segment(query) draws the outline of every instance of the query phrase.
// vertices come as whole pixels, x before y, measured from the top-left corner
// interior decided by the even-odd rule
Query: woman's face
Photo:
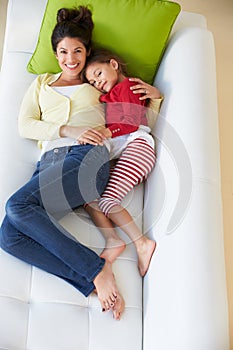
[[[87,53],[86,49],[82,42],[76,38],[65,37],[65,38],[58,43],[56,52],[56,56],[58,60],[59,65],[63,72],[63,76],[65,75],[68,79],[71,78],[77,78],[83,69],[85,65]]]

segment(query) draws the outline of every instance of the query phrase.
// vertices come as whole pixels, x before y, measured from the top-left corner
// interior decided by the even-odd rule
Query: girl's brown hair
[[[117,55],[112,52],[111,51],[104,48],[95,48],[93,49],[92,49],[90,54],[87,58],[85,67],[82,73],[83,81],[84,79],[87,83],[86,74],[86,68],[93,63],[110,63],[111,59],[113,59],[117,61],[118,63],[118,71],[123,74],[127,76],[126,64],[123,61],[120,56]]]

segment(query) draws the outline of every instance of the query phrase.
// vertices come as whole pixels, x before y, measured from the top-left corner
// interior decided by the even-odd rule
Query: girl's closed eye
[[[96,80],[90,80],[88,81],[90,85],[94,86],[96,82],[94,81]]]
[[[95,78],[97,79],[93,79],[89,80],[89,84],[93,86],[95,86],[101,77],[102,71],[97,71],[99,72],[95,72]]]
[[[98,71],[96,71],[95,74],[96,78],[100,78],[102,73],[102,71],[100,70]]]

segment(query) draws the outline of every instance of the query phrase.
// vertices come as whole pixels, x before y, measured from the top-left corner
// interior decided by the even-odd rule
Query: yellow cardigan
[[[77,88],[69,98],[58,93],[50,86],[52,82],[56,81],[61,73],[59,73],[54,75],[48,74],[39,75],[32,83],[26,93],[22,102],[19,115],[18,124],[20,136],[31,139],[38,140],[39,147],[41,147],[42,141],[54,140],[59,138],[59,130],[62,125],[96,127],[105,127],[105,122],[103,106],[99,101],[100,92],[89,84],[83,84],[77,87]]]

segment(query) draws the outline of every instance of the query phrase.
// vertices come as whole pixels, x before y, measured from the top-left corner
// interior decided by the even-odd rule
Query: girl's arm
[[[131,133],[138,130],[139,126],[146,123],[145,112],[145,101],[141,101],[138,95],[135,95],[130,88],[134,83],[130,82],[128,78],[123,80],[120,84],[118,84],[111,90],[109,94],[101,96],[101,102],[106,102],[105,112],[106,110],[106,124],[111,133],[112,138]]]

